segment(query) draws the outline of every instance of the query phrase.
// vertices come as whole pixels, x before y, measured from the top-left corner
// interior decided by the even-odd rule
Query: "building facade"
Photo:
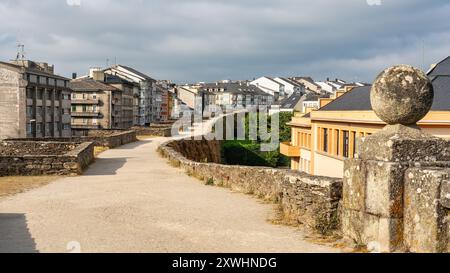
[[[274,97],[274,101],[278,101],[280,97],[284,97],[285,91],[285,87],[282,83],[278,82],[271,78],[267,77],[261,77],[251,82],[251,85],[253,85],[257,87],[263,91],[264,92]]]
[[[320,99],[321,108],[306,115],[301,114],[294,117],[289,124],[292,128],[292,142],[281,144],[281,153],[291,158],[292,162],[291,166],[293,170],[301,171],[316,175],[343,178],[344,159],[355,157],[357,138],[362,138],[375,133],[386,126],[375,114],[371,107],[370,96],[370,85],[336,92],[336,97],[329,99]],[[430,112],[418,124],[424,132],[439,137],[450,139],[450,58],[439,64],[429,75],[432,80],[435,92],[434,103]]]
[[[125,129],[127,128],[123,122],[122,109],[122,94],[121,90],[100,81],[97,81],[91,78],[86,78],[82,79],[71,81],[70,86],[72,90],[72,109],[71,114],[72,118],[71,123],[72,125],[73,135],[80,136],[87,135],[89,130],[98,129]]]
[[[70,112],[71,103],[70,96],[69,79],[54,74],[54,68],[46,63],[41,63],[25,60],[21,60],[10,63],[0,62],[0,139],[13,138],[24,138],[67,137],[71,135]]]
[[[244,108],[250,106],[269,106],[275,102],[273,96],[265,92],[259,88],[246,82],[220,82],[216,83],[204,84],[200,88],[205,95],[206,105],[216,105],[220,107],[224,110],[228,107],[237,108]]]
[[[284,85],[284,98],[288,98],[295,94],[298,95],[298,94],[302,95],[306,93],[306,87],[303,85],[299,83],[288,78],[280,77],[276,77],[278,78],[274,78],[274,80]]]
[[[132,68],[122,65],[115,65],[102,71],[107,75],[116,76],[122,79],[137,85],[137,89],[133,89],[134,95],[134,99],[137,109],[132,110],[136,116],[134,119],[134,125],[143,126],[148,125],[153,122],[154,122],[157,116],[157,104],[156,91],[153,85],[156,81],[152,78]]]

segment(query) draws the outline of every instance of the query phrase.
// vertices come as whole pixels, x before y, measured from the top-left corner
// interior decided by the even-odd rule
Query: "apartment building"
[[[285,94],[285,85],[281,83],[276,81],[273,79],[269,77],[261,77],[251,82],[250,84],[255,86],[257,87],[274,98],[274,101],[277,101],[281,98],[279,97],[284,98]]]
[[[116,65],[111,67],[104,70],[103,71],[105,74],[118,77],[126,81],[138,85],[133,90],[134,95],[135,105],[137,105],[137,109],[133,110],[136,117],[134,121],[134,125],[143,126],[148,125],[156,119],[157,115],[157,104],[155,90],[153,84],[157,81],[143,73],[136,70],[130,67],[122,65]]]
[[[288,98],[295,94],[298,95],[302,95],[306,93],[306,87],[303,85],[299,83],[288,78],[282,77],[275,77],[274,80],[284,85],[284,96],[283,94],[284,99]]]
[[[121,90],[97,80],[90,78],[82,78],[84,79],[73,80],[69,83],[72,90],[72,103],[71,120],[73,135],[80,136],[87,135],[90,129],[125,129],[122,118],[122,94]]]
[[[248,106],[256,106],[260,105],[269,106],[274,103],[274,97],[255,86],[245,82],[219,82],[217,83],[202,84],[201,89],[205,95],[206,105],[218,105],[224,110],[228,107],[240,107],[244,108]]]
[[[157,118],[158,121],[163,122],[167,121],[171,119],[171,112],[173,108],[173,97],[174,99],[173,93],[169,91],[171,87],[171,83],[167,81],[159,81],[153,85],[156,87],[157,101],[157,108],[159,108],[157,111],[159,114]],[[160,96],[160,103],[158,103],[158,96]]]
[[[305,88],[316,93],[321,93],[322,91],[322,90],[321,86],[316,83],[311,77],[292,77],[290,79],[304,86],[305,86]]]
[[[71,108],[70,96],[69,79],[54,74],[54,67],[46,63],[42,63],[25,60],[18,60],[10,63],[0,62],[0,139],[13,138],[20,138],[67,137],[71,135],[70,106]]]
[[[336,177],[343,178],[343,165],[345,159],[354,157],[356,149],[356,139],[370,135],[382,129],[386,124],[377,117],[372,109],[370,99],[371,86],[364,86],[338,92],[334,98],[328,99],[320,99],[321,108],[306,115],[296,115],[289,124],[292,128],[292,142],[281,144],[281,153],[292,159],[292,169],[309,173],[314,175]],[[439,137],[450,139],[450,57],[436,66],[429,74],[433,84],[435,93],[434,103],[430,112],[418,124],[424,132]]]
[[[101,73],[104,74],[100,77],[104,77],[104,83],[105,83],[119,90],[121,95],[120,100],[120,109],[116,109],[120,114],[120,119],[119,128],[124,129],[128,129],[132,127],[139,121],[140,117],[138,113],[140,105],[139,104],[139,98],[137,94],[139,91],[139,85],[135,83],[126,80],[117,76],[109,75]]]

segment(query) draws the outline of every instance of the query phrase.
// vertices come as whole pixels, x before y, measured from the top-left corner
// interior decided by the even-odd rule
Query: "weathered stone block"
[[[441,189],[441,205],[448,209],[450,209],[450,180],[446,180],[442,182]]]
[[[360,211],[343,208],[341,211],[341,222],[342,230],[344,237],[348,238],[354,241],[358,245],[364,245],[364,213]]]
[[[363,241],[365,245],[369,246],[369,251],[378,252],[394,252],[403,249],[403,220],[395,218],[387,218],[369,214],[365,213],[364,216],[364,224]]]
[[[384,128],[384,129],[373,135],[362,139],[358,139],[358,158],[364,160],[372,160],[390,162],[425,162],[450,161],[450,141],[444,139],[431,136],[426,134],[419,129],[402,125],[391,125]]]
[[[365,207],[366,170],[365,166],[361,160],[353,159],[355,160],[346,160],[344,164],[343,194],[343,207],[347,209],[355,210],[364,211]]]
[[[377,161],[367,161],[366,164],[367,171],[366,184],[365,212],[375,215],[387,218],[403,218],[403,198],[404,184],[403,179],[405,167],[398,163],[392,163]]]
[[[447,225],[446,221],[447,213],[446,209],[441,204],[441,186],[448,178],[450,170],[441,168],[429,169],[412,168],[407,171],[405,177],[405,217],[404,221],[405,225],[405,244],[409,251],[414,252],[425,253],[445,252],[447,248]]]

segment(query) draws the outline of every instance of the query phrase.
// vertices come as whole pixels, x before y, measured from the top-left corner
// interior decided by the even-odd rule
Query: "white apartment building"
[[[104,70],[105,74],[113,75],[134,83],[138,84],[139,88],[134,90],[137,104],[137,108],[134,112],[138,115],[135,118],[135,125],[142,126],[148,125],[156,120],[156,118],[158,115],[158,105],[157,101],[156,90],[153,86],[156,80],[132,68],[122,65],[116,65]]]
[[[282,97],[286,98],[290,97],[294,94],[304,94],[306,91],[306,87],[303,85],[290,79],[281,77],[276,77],[278,78],[274,78],[275,81],[280,83],[284,85],[284,95],[280,95],[280,97]]]
[[[273,96],[275,101],[278,101],[281,95],[282,97],[285,92],[285,85],[279,82],[278,82],[271,78],[267,77],[261,77],[251,82],[251,85],[253,85],[257,87],[266,93],[272,96]]]

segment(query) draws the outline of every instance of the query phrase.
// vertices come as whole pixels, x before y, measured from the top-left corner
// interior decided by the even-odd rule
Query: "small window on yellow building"
[[[323,150],[324,152],[328,152],[328,129],[324,128],[323,131]]]

